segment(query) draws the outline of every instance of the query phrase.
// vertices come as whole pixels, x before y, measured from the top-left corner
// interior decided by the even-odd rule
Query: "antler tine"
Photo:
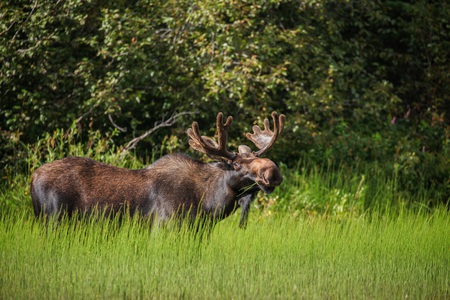
[[[253,154],[259,157],[271,148],[278,138],[279,135],[282,131],[284,127],[285,121],[285,115],[281,113],[280,117],[276,112],[272,112],[271,116],[273,120],[274,126],[273,132],[270,128],[270,123],[268,119],[264,119],[264,131],[261,130],[259,126],[256,125],[252,128],[254,132],[253,134],[249,133],[246,134],[246,137],[255,144],[256,148],[261,149]]]
[[[216,119],[216,128],[218,136],[218,143],[213,139],[209,137],[200,135],[198,123],[193,121],[192,128],[187,129],[187,133],[190,138],[189,143],[192,148],[196,150],[206,154],[209,156],[215,156],[222,157],[228,159],[232,159],[235,157],[235,153],[227,151],[228,130],[232,122],[232,118],[230,115],[227,119],[225,123],[223,123],[223,114],[219,112]]]
[[[219,112],[216,119],[216,129],[218,136],[218,143],[219,148],[224,150],[227,152],[228,131],[231,124],[232,124],[233,118],[230,116],[228,117],[224,125],[223,120],[223,113]]]

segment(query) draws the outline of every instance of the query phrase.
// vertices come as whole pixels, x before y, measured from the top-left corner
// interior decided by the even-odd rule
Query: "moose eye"
[[[237,162],[233,162],[234,169],[235,168],[240,168],[240,163]]]

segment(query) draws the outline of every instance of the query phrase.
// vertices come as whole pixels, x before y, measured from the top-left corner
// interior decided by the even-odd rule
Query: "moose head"
[[[259,150],[255,152],[245,145],[238,146],[238,153],[234,152],[230,152],[227,148],[228,132],[233,120],[231,116],[228,117],[225,123],[223,123],[223,113],[219,112],[216,119],[216,127],[218,138],[218,143],[212,138],[205,136],[201,136],[199,132],[199,127],[197,122],[193,122],[192,127],[186,131],[190,138],[189,143],[192,148],[206,154],[212,158],[218,158],[223,160],[228,164],[232,166],[234,170],[250,180],[255,182],[264,193],[270,193],[274,191],[275,187],[281,184],[283,180],[281,173],[275,163],[269,159],[260,157],[265,153],[273,146],[283,129],[285,122],[285,117],[282,113],[279,117],[276,111],[272,113],[274,127],[273,132],[270,128],[270,124],[268,119],[264,119],[264,131],[257,125],[253,126],[253,133],[246,133],[245,135]]]

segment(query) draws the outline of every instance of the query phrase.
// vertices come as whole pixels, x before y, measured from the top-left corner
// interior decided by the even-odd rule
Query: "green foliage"
[[[22,168],[26,165],[28,148],[42,147],[53,133],[71,128],[75,120],[78,143],[89,145],[92,132],[96,132],[119,148],[134,137],[152,127],[155,122],[176,111],[194,111],[203,131],[211,135],[217,111],[236,116],[230,141],[234,147],[244,142],[241,133],[249,131],[254,123],[260,123],[273,109],[287,114],[286,131],[270,155],[292,167],[303,157],[319,165],[347,165],[353,167],[369,162],[382,163],[387,175],[398,176],[400,185],[413,193],[417,182],[425,181],[428,187],[441,190],[441,202],[449,199],[449,102],[448,59],[450,6],[444,1],[391,1],[386,3],[349,1],[209,1],[98,1],[18,1],[1,3],[0,34],[0,163],[3,169]],[[137,155],[154,157],[173,150],[173,144],[182,152],[188,148],[184,131],[194,119],[185,115],[173,128],[162,130],[140,144]],[[114,124],[126,128],[126,132],[117,132]]]

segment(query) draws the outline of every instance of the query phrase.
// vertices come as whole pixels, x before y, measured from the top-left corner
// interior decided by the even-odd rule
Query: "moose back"
[[[245,227],[251,202],[259,191],[270,193],[283,182],[283,178],[274,162],[261,156],[272,147],[283,129],[286,116],[272,112],[273,131],[268,119],[264,119],[264,130],[257,126],[253,127],[253,133],[246,133],[247,138],[260,150],[255,152],[245,145],[240,145],[237,153],[227,150],[228,131],[233,119],[229,116],[223,124],[223,114],[219,113],[216,120],[217,134],[217,141],[212,138],[200,135],[198,124],[193,122],[192,127],[187,130],[191,147],[217,160],[216,162],[206,163],[193,159],[183,154],[166,155],[146,168],[137,170],[124,169],[97,162],[91,159],[79,157],[69,157],[43,165],[34,172],[31,181],[31,196],[36,216],[45,215],[59,216],[65,214],[71,216],[74,212],[89,213],[96,210],[114,214],[125,209],[132,214],[138,212],[143,215],[163,221],[174,216],[188,217],[194,219],[200,214],[215,221],[225,218],[238,208],[242,207],[240,226]]]

